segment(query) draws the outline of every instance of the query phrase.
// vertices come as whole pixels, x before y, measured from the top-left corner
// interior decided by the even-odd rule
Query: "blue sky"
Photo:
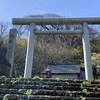
[[[90,16],[88,17],[98,16],[96,17],[100,16],[100,0],[0,0],[0,22],[11,22],[12,18],[16,18],[23,17],[28,15],[41,14],[49,13],[53,13],[66,16],[67,17],[86,17]]]

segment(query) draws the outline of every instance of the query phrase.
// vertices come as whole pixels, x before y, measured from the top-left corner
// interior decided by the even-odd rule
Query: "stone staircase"
[[[49,78],[49,79],[36,78],[32,79],[14,78],[7,78],[4,77],[0,78],[0,100],[100,100],[100,81],[91,81],[75,80],[63,80],[58,78],[52,79]]]

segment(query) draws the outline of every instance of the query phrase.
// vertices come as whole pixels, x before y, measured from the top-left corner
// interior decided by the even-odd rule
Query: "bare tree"
[[[13,25],[12,27],[16,28],[16,29],[18,33],[17,34],[17,38],[22,38],[24,36],[28,37],[27,36],[28,30],[28,26],[24,25]]]
[[[8,36],[9,28],[10,23],[6,23],[0,22],[0,36],[1,38],[6,37]]]

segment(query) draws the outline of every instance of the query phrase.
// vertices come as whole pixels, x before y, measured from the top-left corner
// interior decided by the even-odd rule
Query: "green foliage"
[[[26,46],[27,46],[27,40],[22,38],[18,39],[17,38],[16,45],[20,47],[21,45],[21,47]]]
[[[18,78],[14,78],[10,81],[14,84],[22,80],[23,78],[20,74]]]
[[[35,70],[32,72],[37,72],[37,73],[42,71],[48,64],[55,64],[60,63],[58,64],[73,63],[80,63],[80,59],[82,59],[82,48],[81,50],[78,48],[74,48],[70,47],[70,48],[65,46],[66,44],[64,46],[59,44],[60,43],[56,43],[56,40],[54,44],[50,43],[54,40],[52,37],[47,37],[51,40],[50,41],[48,44],[46,41],[48,41],[44,39],[43,41],[44,41],[42,44],[40,41],[42,38],[37,42],[39,43],[36,43],[34,52],[34,61],[33,65]],[[25,61],[26,56],[27,40],[25,39],[17,39],[15,55],[15,59],[16,73],[17,71],[16,75],[18,78],[18,75],[23,75],[24,71]],[[57,39],[60,37],[56,37]],[[66,43],[66,42],[67,41],[63,42]]]
[[[36,71],[36,73],[40,73],[40,72],[45,69],[48,64],[64,64],[68,63],[70,64],[75,63],[73,64],[78,63],[82,65],[83,65],[84,61],[83,63],[83,50],[82,45],[79,41],[79,43],[73,42],[74,38],[80,39],[80,35],[79,37],[75,36],[36,36],[35,39],[34,56],[34,61],[33,65],[34,71],[31,72],[35,72],[31,74],[33,75]],[[25,39],[17,39],[15,55],[15,59],[16,73],[17,71],[16,75],[18,78],[18,75],[23,75],[24,71],[25,62],[27,46],[27,40]],[[91,43],[92,55],[93,66],[96,66],[97,62],[99,62],[100,60],[100,40],[95,39],[91,39]]]
[[[80,100],[86,100],[86,97],[80,96]]]
[[[40,79],[40,76],[35,76],[32,78],[36,79]]]
[[[27,90],[24,94],[28,96],[32,94],[34,92],[32,91],[34,90],[31,89]]]
[[[72,96],[72,92],[70,91],[66,91],[66,96]]]
[[[61,79],[63,78],[54,78],[54,80],[59,81],[63,80]]]
[[[87,89],[83,89],[82,91],[85,95],[89,95],[89,93]]]
[[[19,81],[23,79],[24,78],[20,75],[19,74],[18,81]]]
[[[98,62],[100,62],[100,53],[92,53],[92,64],[95,68],[96,67]]]
[[[33,79],[37,79],[41,80],[44,79],[39,76],[34,76]]]
[[[15,56],[15,65],[16,67],[15,72],[16,70],[15,76],[18,77],[19,75],[23,75],[24,73],[25,60],[26,56],[27,44],[27,39],[17,39],[16,42]]]
[[[8,98],[9,94],[6,94],[3,98],[3,100],[8,100]]]
[[[81,82],[81,88],[84,88],[91,85],[91,81],[89,80],[85,81],[84,80],[82,84]]]
[[[15,78],[11,80],[12,84],[15,84],[17,81]]]
[[[91,46],[91,52],[94,53],[100,53],[100,39],[91,38],[90,40]]]

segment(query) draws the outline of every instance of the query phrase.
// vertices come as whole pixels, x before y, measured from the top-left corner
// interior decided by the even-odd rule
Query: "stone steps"
[[[7,100],[100,100],[100,98],[96,97],[81,97],[83,96],[78,97],[74,96],[76,97],[72,96],[74,97],[66,96],[55,96],[41,95],[28,95],[30,96],[23,95],[9,94],[7,94],[4,98],[4,96],[3,94],[1,98],[0,96],[0,100],[1,100],[6,97],[7,97]]]
[[[13,85],[13,86],[9,84],[10,85],[5,85],[7,84],[3,85],[3,86],[4,87],[0,88],[0,92],[1,92],[8,89],[11,90],[12,90],[12,88],[16,90],[17,88],[17,90],[20,89],[31,89],[36,90],[40,89],[51,90],[68,90],[73,91],[77,90],[78,91],[82,91],[84,88],[71,86],[56,86],[50,85],[52,86],[48,85],[41,85],[43,86],[39,85],[20,85],[16,84],[18,85]],[[100,88],[96,87],[85,87],[85,89],[86,89],[91,92],[94,91],[92,92],[98,91],[96,92],[100,92]]]
[[[59,81],[40,81],[42,80],[39,81],[35,80],[37,81],[33,80],[35,81],[23,80],[24,81],[20,80],[21,81],[16,80],[12,80],[6,81],[8,80],[2,81],[4,80],[0,81],[0,84],[33,84],[31,85],[35,84],[34,85],[36,84],[37,85],[41,83],[41,84],[48,85],[63,85],[67,86],[65,85],[69,86],[67,85],[74,86],[81,86],[79,85],[83,82],[80,83],[72,81],[74,82],[71,82],[67,81],[63,82]],[[100,86],[100,82],[91,82],[91,84],[92,86],[96,84],[96,85]]]
[[[67,91],[62,90],[64,91],[60,90],[32,90],[32,95],[44,95],[57,96],[70,96],[68,95],[78,96],[83,95],[81,96],[95,97],[100,97],[100,92],[89,92],[88,90],[88,94],[84,93],[81,91],[71,91],[67,90],[69,91],[65,90]],[[19,94],[24,95],[27,90],[28,89],[23,89],[19,90],[15,89],[11,89],[9,90],[5,89],[4,91],[3,89],[1,93],[0,91],[0,95],[3,94]]]
[[[26,79],[22,78],[24,79],[15,78],[0,78],[0,82],[4,81],[11,82],[11,80],[18,80],[19,79],[21,83],[22,82],[27,81],[25,82],[29,81],[33,82],[31,81],[43,81],[48,82],[46,81],[54,82],[58,82],[56,81],[63,82],[68,82],[73,83],[73,82],[77,83],[81,83],[86,80],[82,80],[72,79],[64,79],[54,78],[56,79],[50,78],[42,78],[44,79],[40,78],[35,79],[37,78],[28,78]],[[97,80],[93,81],[95,80],[91,81],[91,83],[94,83],[99,84],[100,82],[100,81]]]
[[[83,100],[100,100],[100,81],[91,81],[75,80],[68,80],[52,79],[25,79],[15,78],[17,79],[11,78],[1,78],[0,81],[0,100],[1,100],[6,97],[9,99],[7,100],[21,100],[19,99],[26,100],[81,100],[83,98],[84,98]]]

